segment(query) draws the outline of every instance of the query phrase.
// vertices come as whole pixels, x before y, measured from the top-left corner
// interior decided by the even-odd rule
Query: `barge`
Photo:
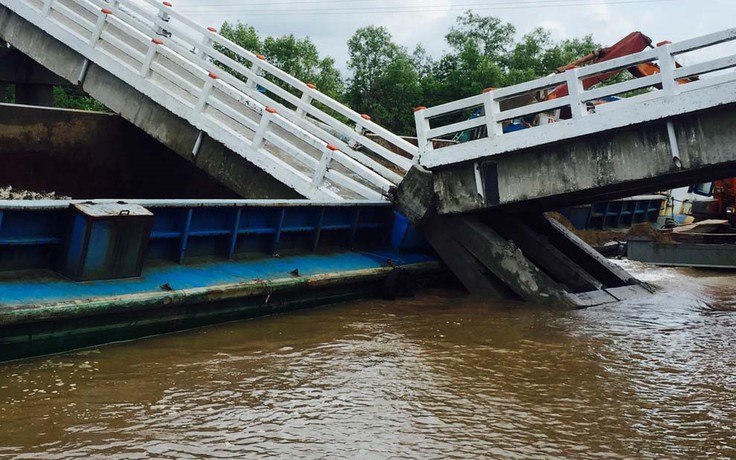
[[[17,359],[175,331],[363,297],[392,296],[411,293],[413,282],[444,277],[448,272],[424,240],[389,203],[372,201],[319,203],[309,200],[43,200],[35,201],[0,201],[0,360]]]
[[[727,219],[709,219],[703,221],[670,229],[656,231],[649,229],[644,229],[628,236],[628,255],[629,259],[661,266],[671,266],[735,270],[736,266],[736,230]]]

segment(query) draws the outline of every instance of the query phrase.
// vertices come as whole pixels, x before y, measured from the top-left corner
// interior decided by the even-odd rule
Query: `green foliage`
[[[238,22],[234,25],[224,22],[220,30],[220,34],[239,46],[255,54],[264,54],[269,62],[302,81],[315,84],[320,91],[334,98],[340,98],[343,87],[340,72],[336,69],[334,59],[330,57],[322,58],[313,42],[308,38],[297,38],[292,34],[276,37],[267,36],[262,39],[254,27]],[[232,52],[216,44],[217,49],[224,54],[242,64],[250,67],[248,61],[238,57]],[[288,88],[288,86],[277,80],[271,80],[283,87]],[[227,69],[225,64],[218,64]],[[295,93],[299,92],[290,90]]]
[[[356,111],[369,114],[376,122],[399,134],[409,134],[415,130],[411,108],[417,105],[422,97],[422,90],[416,65],[415,57],[409,55],[406,49],[393,42],[390,33],[383,27],[370,26],[359,29],[348,41],[349,58],[348,67],[353,77],[348,81],[345,97],[348,104]]]
[[[456,54],[462,54],[467,48],[474,48],[479,55],[503,64],[504,58],[513,42],[513,37],[516,31],[515,27],[509,23],[504,24],[501,20],[495,17],[483,17],[468,10],[462,15],[458,17],[456,27],[452,27],[445,37],[446,41]]]
[[[14,85],[10,84],[4,84],[0,83],[0,103],[15,103],[15,90]]]
[[[53,90],[54,107],[91,111],[110,112],[108,108],[82,91],[79,87],[69,85],[61,87],[55,86]]]
[[[509,48],[513,43],[514,27],[494,17],[483,17],[468,11],[457,18],[457,25],[451,28],[445,38],[451,50],[442,56],[429,73],[425,73],[421,82],[424,95],[423,105],[434,105],[478,94],[485,88],[504,86],[504,69]]]
[[[347,42],[349,52],[348,69],[353,72],[347,87],[347,95],[349,100],[359,104],[365,99],[374,96],[373,92],[378,80],[382,77],[387,67],[396,59],[406,56],[406,50],[393,42],[390,33],[383,27],[369,26],[358,29],[352,37]]]
[[[592,37],[588,35],[582,39],[564,40],[558,43],[553,42],[548,31],[538,27],[526,34],[522,38],[509,53],[507,59],[507,73],[504,86],[512,85],[554,73],[557,69],[601,47],[592,41]]]
[[[280,37],[265,37],[263,45],[263,51],[271,63],[302,81],[315,84],[320,91],[333,97],[338,97],[342,89],[342,83],[339,72],[334,66],[335,62],[333,58],[329,57],[321,58],[315,44],[308,38],[298,39],[291,34]]]
[[[259,35],[255,28],[246,24],[244,24],[238,21],[234,26],[228,22],[226,20],[222,25],[219,32],[222,36],[226,38],[245,49],[255,54],[258,54],[262,52],[262,43]]]

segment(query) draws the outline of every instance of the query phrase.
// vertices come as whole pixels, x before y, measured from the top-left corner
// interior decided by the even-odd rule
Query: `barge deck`
[[[0,202],[0,360],[15,359],[197,327],[205,325],[383,294],[391,296],[411,290],[411,280],[445,276],[445,268],[414,229],[385,202],[317,203],[310,201],[196,200],[96,200],[92,203],[79,201]]]

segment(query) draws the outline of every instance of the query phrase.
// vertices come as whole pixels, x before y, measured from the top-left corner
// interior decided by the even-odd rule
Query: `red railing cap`
[[[158,45],[162,45],[164,44],[163,40],[156,38],[154,38],[150,41],[155,44]]]
[[[338,147],[333,144],[327,144],[326,147],[329,150],[334,151],[338,151],[339,149]]]
[[[427,109],[427,107],[425,106],[418,106],[413,109],[414,112],[416,112]]]
[[[266,112],[274,114],[278,113],[276,108],[270,107],[266,107],[265,110]]]
[[[360,117],[366,120],[370,120],[369,121],[371,120],[371,116],[367,114],[361,114]]]
[[[108,15],[112,14],[112,10],[111,10],[107,8],[104,8],[100,10],[103,14]]]

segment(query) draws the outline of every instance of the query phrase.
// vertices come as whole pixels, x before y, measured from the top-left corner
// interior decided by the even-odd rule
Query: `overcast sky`
[[[225,20],[232,22],[240,21],[255,27],[261,35],[279,36],[292,33],[298,37],[310,37],[316,44],[321,54],[335,57],[338,68],[344,70],[347,57],[347,41],[358,28],[369,25],[378,25],[386,27],[396,42],[407,47],[411,51],[420,42],[432,56],[439,57],[445,49],[444,36],[460,14],[468,9],[485,16],[495,16],[514,25],[520,36],[538,26],[551,30],[553,39],[574,38],[592,34],[594,40],[605,45],[611,45],[632,31],[639,30],[650,36],[655,43],[664,40],[677,41],[736,26],[736,0],[270,0],[173,0],[174,8],[204,25],[218,27]],[[736,47],[729,45],[731,52],[736,52]]]

